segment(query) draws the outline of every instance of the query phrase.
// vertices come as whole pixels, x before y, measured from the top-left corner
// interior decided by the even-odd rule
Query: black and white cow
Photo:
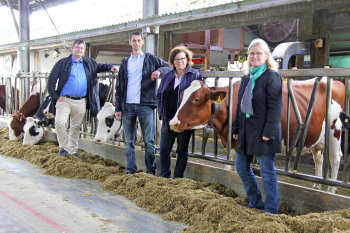
[[[97,131],[95,136],[93,140],[94,140],[95,143],[100,144],[104,143],[118,133],[121,127],[121,121],[118,121],[115,117],[115,108],[112,103],[108,102],[107,101],[97,115],[98,124],[97,127]]]

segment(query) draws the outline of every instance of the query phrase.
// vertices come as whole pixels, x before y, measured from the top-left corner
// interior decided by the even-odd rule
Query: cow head
[[[204,127],[208,124],[212,116],[212,106],[215,102],[220,103],[226,98],[226,91],[212,91],[208,88],[203,85],[200,81],[194,80],[191,84],[181,95],[181,103],[173,119],[169,123],[171,129],[175,131],[180,132],[184,130],[197,129]]]
[[[26,122],[26,120],[25,116],[21,113],[16,113],[12,115],[9,118],[8,125],[9,123],[9,139],[18,141],[23,137],[24,133],[23,128]]]
[[[31,146],[32,145],[36,144],[40,141],[44,134],[44,130],[43,127],[45,126],[45,122],[43,122],[38,119],[30,117],[28,117],[26,122],[23,128],[24,132],[23,145]]]
[[[117,134],[121,127],[121,121],[118,121],[115,117],[115,109],[113,105],[109,102],[106,102],[103,107],[99,112],[97,115],[98,122],[97,131],[94,139],[93,139],[95,143],[100,144],[105,143],[108,139],[112,138],[115,134]]]

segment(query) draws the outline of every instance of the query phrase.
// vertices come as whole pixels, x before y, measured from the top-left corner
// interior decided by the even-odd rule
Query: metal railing
[[[347,178],[347,173],[349,172],[350,162],[347,150],[348,144],[348,133],[345,129],[344,152],[344,158],[345,164],[343,173],[343,182],[331,180],[327,180],[329,167],[329,143],[330,121],[330,116],[331,92],[332,84],[331,79],[339,79],[344,81],[346,85],[345,113],[349,113],[349,87],[350,69],[342,69],[335,68],[331,69],[318,69],[296,70],[280,70],[279,72],[281,76],[288,79],[288,89],[291,102],[298,121],[298,128],[290,144],[288,138],[286,144],[288,145],[286,157],[285,170],[277,170],[277,174],[300,179],[307,181],[346,188],[350,188]],[[326,109],[326,115],[325,119],[326,123],[325,138],[325,149],[323,159],[323,178],[300,173],[296,173],[305,139],[307,133],[308,125],[310,121],[312,111],[319,83],[323,77],[327,77],[327,86]],[[299,80],[306,80],[316,77],[313,92],[311,96],[307,114],[303,123],[302,121],[292,87],[292,81],[295,77]],[[244,72],[202,72],[202,77],[207,78],[212,77],[229,79],[229,93],[228,126],[232,125],[231,118],[232,120],[232,85],[234,77],[242,77]],[[217,162],[234,165],[232,161],[223,160],[218,158],[214,155],[214,157],[206,158],[205,151],[202,147],[202,154],[191,153],[193,154],[191,156],[205,159]],[[289,165],[291,156],[297,145],[298,145],[296,158],[294,162],[294,171],[289,171]],[[232,133],[229,126],[227,138],[227,159],[231,153],[231,135]],[[253,170],[259,170],[259,167],[253,165]],[[291,114],[288,106],[288,116]],[[300,135],[302,139],[298,140]],[[217,140],[214,136],[214,141]]]
[[[288,145],[284,170],[276,169],[277,174],[312,182],[328,185],[346,188],[350,188],[347,178],[347,174],[350,166],[350,158],[347,151],[348,145],[348,132],[344,129],[345,133],[343,146],[344,150],[344,158],[345,164],[343,173],[343,182],[326,179],[328,174],[329,161],[329,144],[328,144],[330,128],[330,118],[331,88],[331,82],[327,83],[326,118],[326,138],[324,156],[323,169],[324,173],[322,178],[306,174],[289,171],[289,164],[292,153],[298,144],[296,159],[294,161],[293,171],[297,170],[302,148],[307,132],[319,82],[325,75],[328,81],[332,79],[339,79],[345,82],[346,90],[346,97],[344,111],[349,114],[350,79],[350,69],[341,69],[333,68],[331,69],[284,70],[279,71],[282,77],[287,78],[290,100],[298,121],[298,130],[290,143],[288,138],[286,145]],[[196,133],[198,137],[198,130],[193,134],[190,156],[229,165],[234,165],[234,161],[230,159],[231,155],[231,134],[233,134],[229,126],[227,138],[227,147],[226,154],[218,154],[219,139],[216,132],[213,133],[213,153],[206,153],[206,141],[209,136],[205,129],[202,132],[202,144],[200,153],[196,151]],[[316,77],[313,92],[311,96],[308,111],[304,122],[302,122],[291,85],[295,77],[304,80]],[[3,80],[10,79],[9,85],[12,86],[14,83],[15,91],[19,85],[22,92],[26,92],[26,95],[20,95],[29,97],[29,85],[25,86],[31,81],[40,84],[40,90],[47,94],[47,87],[42,84],[43,80],[47,81],[49,73],[20,73],[16,75],[1,75],[1,84],[6,84]],[[232,113],[233,109],[232,102],[232,97],[238,94],[233,92],[233,87],[234,79],[242,77],[244,74],[240,71],[219,71],[215,72],[201,72],[205,82],[208,83],[211,79],[215,80],[213,86],[217,86],[220,79],[228,83],[229,89],[228,125],[232,127]],[[98,74],[99,80],[108,80],[109,86],[107,101],[114,104],[115,89],[115,85],[117,74],[111,73]],[[89,111],[88,110],[82,128],[82,135],[87,135],[94,136],[96,132],[96,118],[90,116]],[[12,100],[16,100],[16,95],[10,94]],[[156,133],[156,143],[161,135]],[[259,170],[259,166],[253,166],[253,170]],[[121,142],[125,142],[121,139],[112,139]],[[14,111],[18,111],[19,107],[15,106]],[[156,110],[154,119],[158,119]],[[140,142],[136,145],[143,146]],[[160,123],[156,120],[156,126]],[[159,149],[159,145],[156,145],[156,149]],[[288,117],[290,111],[288,106]],[[300,141],[297,140],[301,134]]]

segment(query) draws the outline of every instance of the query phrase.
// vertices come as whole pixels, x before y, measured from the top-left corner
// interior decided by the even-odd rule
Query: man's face
[[[83,43],[79,44],[75,44],[74,47],[72,47],[73,56],[76,58],[78,57],[78,58],[83,56],[85,51],[85,47]]]
[[[130,46],[131,45],[134,52],[138,52],[142,50],[142,45],[144,44],[144,40],[142,39],[141,35],[132,35],[132,37],[130,41],[129,42]]]

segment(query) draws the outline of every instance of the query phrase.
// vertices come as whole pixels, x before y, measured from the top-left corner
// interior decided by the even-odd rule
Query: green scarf
[[[247,118],[249,118],[252,114],[253,116],[253,111],[252,104],[251,100],[253,99],[253,90],[255,86],[255,80],[258,78],[266,71],[267,67],[266,63],[262,64],[264,65],[258,66],[252,66],[250,69],[250,73],[248,85],[247,85],[242,98],[241,107],[242,111],[245,113]]]
[[[250,71],[250,75],[249,79],[250,78],[252,82],[251,95],[251,99],[253,99],[253,90],[255,86],[255,80],[257,79],[266,71],[267,67],[266,63],[265,63],[260,66],[251,66]]]

